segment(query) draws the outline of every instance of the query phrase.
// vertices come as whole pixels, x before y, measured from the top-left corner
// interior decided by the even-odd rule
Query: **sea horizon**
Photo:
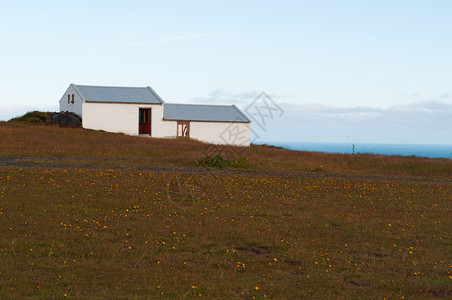
[[[386,143],[339,143],[317,142],[292,142],[270,141],[259,141],[254,143],[257,145],[264,145],[262,144],[298,151],[319,152],[328,153],[351,154],[370,154],[383,155],[414,156],[430,158],[443,158],[452,159],[452,144],[408,144]]]

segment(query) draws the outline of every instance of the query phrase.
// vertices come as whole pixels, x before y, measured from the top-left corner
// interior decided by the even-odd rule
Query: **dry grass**
[[[49,157],[76,158],[90,159],[89,165],[112,167],[120,166],[155,167],[178,167],[203,168],[195,165],[197,161],[203,159],[210,150],[210,145],[192,140],[182,139],[167,139],[139,138],[131,136],[80,129],[59,128],[54,126],[33,126],[17,124],[0,123],[0,156]],[[252,146],[248,148],[218,146],[214,148],[232,161],[245,157],[247,163],[238,166],[252,170],[291,172],[309,172],[406,177],[446,179],[452,179],[452,159],[433,159],[414,157],[386,156],[362,154],[358,155],[330,154],[294,151],[267,146]],[[76,160],[75,165],[81,162]]]
[[[247,169],[269,171],[269,175],[215,173],[151,172],[134,170],[140,166],[195,168],[194,162],[202,157],[206,144],[188,140],[157,140],[76,129],[64,129],[53,127],[0,124],[0,156],[27,156],[41,168],[0,167],[0,298],[114,298],[131,299],[164,298],[268,298],[291,299],[300,298],[405,299],[452,298],[452,275],[451,210],[452,192],[450,160],[441,160],[363,155],[334,155],[298,152],[254,145],[244,155],[248,160]],[[421,181],[390,180],[351,177],[339,178],[328,176],[328,172],[336,173],[425,178]],[[62,157],[74,167],[88,161],[100,169],[52,168],[48,157]],[[320,173],[323,177],[295,176],[286,170]],[[116,166],[129,167],[124,170],[106,170]]]
[[[177,298],[205,297],[212,298],[278,298],[283,299],[304,298],[446,298],[452,296],[451,235],[451,214],[452,186],[447,185],[337,179],[291,178],[264,176],[185,175],[174,173],[158,173],[127,171],[59,170],[41,169],[4,169],[0,170],[0,256],[0,298],[25,297],[126,298],[166,297]]]

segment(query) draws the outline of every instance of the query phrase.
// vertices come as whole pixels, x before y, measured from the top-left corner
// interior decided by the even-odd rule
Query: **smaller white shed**
[[[236,105],[205,105],[183,104],[166,104],[151,87],[112,87],[79,85],[71,84],[60,100],[60,111],[67,111],[75,113],[81,117],[83,128],[123,133],[131,135],[142,135],[154,137],[188,137],[209,143],[250,146],[250,120]]]

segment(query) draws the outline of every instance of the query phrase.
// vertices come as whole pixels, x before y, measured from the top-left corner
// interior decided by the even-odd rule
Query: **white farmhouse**
[[[245,146],[250,146],[250,119],[238,108],[234,105],[204,105],[182,104],[166,104],[151,87],[112,87],[79,85],[71,84],[59,102],[61,112],[73,112],[82,118],[82,128],[137,135],[165,138],[172,137],[188,137],[209,143]]]

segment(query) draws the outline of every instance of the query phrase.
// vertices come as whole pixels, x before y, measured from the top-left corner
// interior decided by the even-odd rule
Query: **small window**
[[[177,122],[177,136],[180,137],[189,137],[190,135],[190,129],[189,122]]]
[[[70,104],[70,95],[68,93],[68,104]]]
[[[72,102],[70,103],[74,104],[74,94],[72,94]]]
[[[139,109],[139,122],[141,123],[145,123],[149,122],[149,110],[147,109]]]

